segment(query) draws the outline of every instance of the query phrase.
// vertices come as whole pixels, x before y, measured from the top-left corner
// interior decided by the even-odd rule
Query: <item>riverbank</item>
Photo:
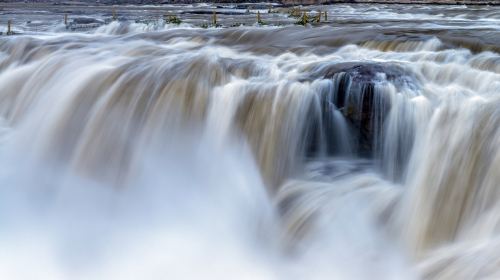
[[[438,5],[500,5],[500,0],[283,0],[275,1],[245,0],[241,1],[235,0],[222,0],[214,1],[192,0],[124,0],[120,1],[116,0],[104,0],[82,1],[68,1],[46,0],[27,1],[7,0],[1,5],[17,4],[15,5],[47,5],[47,4],[59,6],[88,5],[95,5],[99,6],[104,5],[154,5],[177,4],[210,3],[240,3],[244,4],[249,3],[253,4],[260,3],[272,3],[276,5],[282,5],[286,6],[295,5],[307,5],[330,4],[354,4],[358,3],[363,4],[415,4]]]

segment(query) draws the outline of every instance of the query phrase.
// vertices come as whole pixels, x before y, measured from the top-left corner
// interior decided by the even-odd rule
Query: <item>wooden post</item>
[[[216,11],[213,11],[213,25],[216,26],[217,26],[217,16]]]
[[[64,16],[64,23],[66,27],[68,24],[68,16],[66,13]]]
[[[325,11],[324,14],[324,21],[327,21],[327,11]]]
[[[261,22],[261,20],[260,11],[257,11],[257,24],[260,24]]]
[[[117,19],[116,8],[113,8],[112,11],[112,17],[113,21],[116,21]]]
[[[7,27],[7,31],[6,35],[13,35],[13,32],[11,30],[11,20],[8,20]]]
[[[272,5],[269,5],[268,13],[272,13]]]

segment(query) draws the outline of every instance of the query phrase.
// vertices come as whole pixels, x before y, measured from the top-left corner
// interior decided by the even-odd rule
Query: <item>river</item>
[[[290,18],[288,8],[244,7],[236,5],[217,6],[212,4],[102,7],[30,6],[0,4],[0,23],[12,19],[13,36],[0,36],[0,279],[10,279],[396,279],[495,279],[500,277],[500,37],[500,6],[364,5],[305,6],[309,20],[321,12],[320,22],[296,25],[302,14]],[[179,16],[181,24],[167,23],[164,14]],[[217,11],[217,26],[213,26],[213,10]],[[64,14],[68,14],[68,29],[64,23]],[[263,24],[256,24],[258,11]]]

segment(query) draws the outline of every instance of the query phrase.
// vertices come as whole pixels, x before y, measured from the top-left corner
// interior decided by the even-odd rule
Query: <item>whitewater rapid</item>
[[[372,28],[350,22],[338,27],[253,27],[204,29],[194,26],[155,26],[126,22],[114,22],[84,33],[59,30],[0,38],[0,257],[0,279],[418,279],[494,279],[499,277],[500,167],[500,58],[495,29],[487,30],[486,20],[478,21],[477,41],[446,25],[463,24],[462,19],[474,22],[474,16],[460,16],[452,7],[446,15],[431,15],[409,32],[410,19],[398,25]],[[347,19],[361,15],[380,21],[394,19],[397,9],[341,6]],[[428,21],[436,21],[441,27],[428,27]],[[485,16],[497,17],[494,12],[485,9]]]

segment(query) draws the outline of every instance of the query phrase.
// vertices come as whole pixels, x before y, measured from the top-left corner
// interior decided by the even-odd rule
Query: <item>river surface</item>
[[[13,35],[0,37],[0,279],[80,280],[88,279],[500,279],[500,6],[346,5],[304,7],[309,19],[322,12],[322,18],[304,26],[293,24],[301,18],[289,17],[289,8],[258,6],[218,5],[187,5],[96,7],[0,4],[0,32],[6,32],[6,20],[12,20]],[[168,23],[168,15],[178,15],[182,24]],[[213,26],[213,11],[217,12],[217,26]],[[256,24],[258,13],[263,24]]]

